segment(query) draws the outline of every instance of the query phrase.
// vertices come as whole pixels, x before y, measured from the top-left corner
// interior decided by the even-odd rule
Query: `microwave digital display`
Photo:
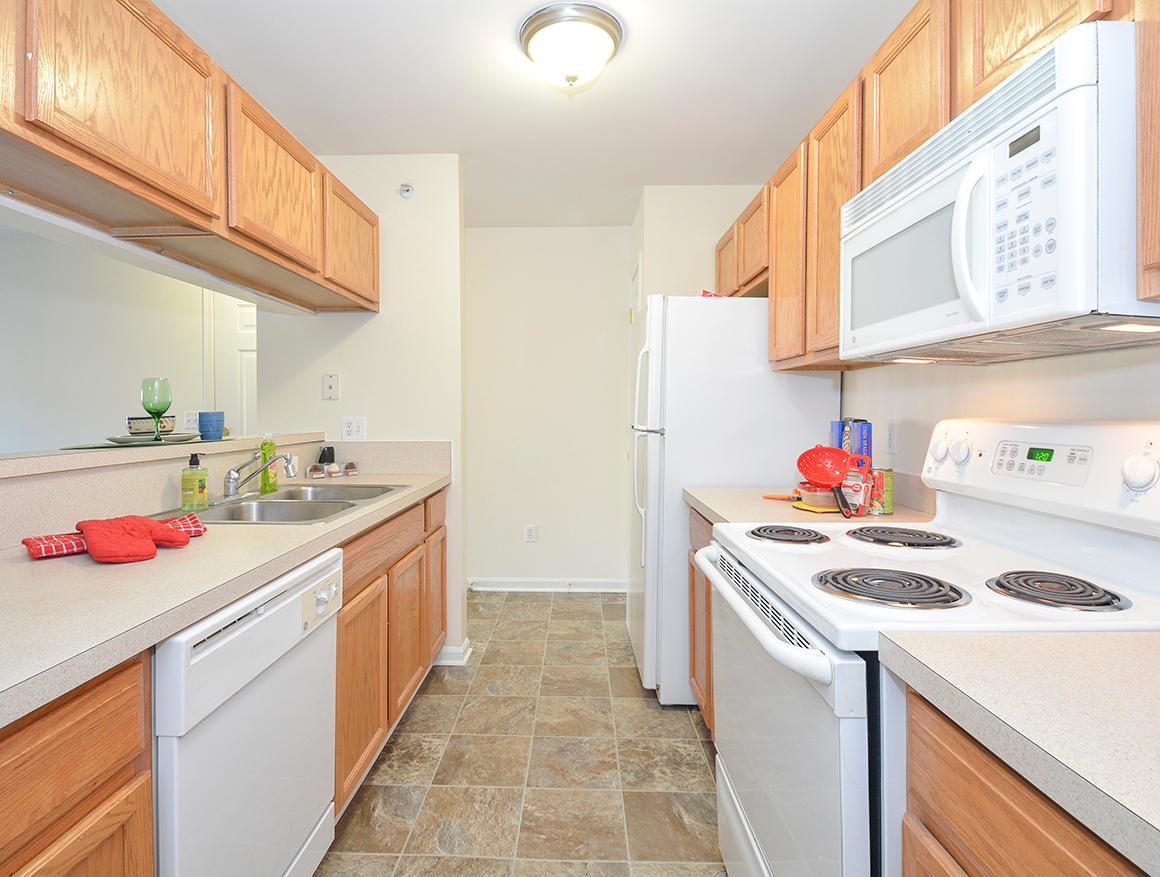
[[[1049,448],[1039,448],[1029,447],[1027,454],[1027,459],[1032,461],[1045,462],[1051,462],[1054,455],[1054,450]]]
[[[1009,158],[1013,157],[1035,143],[1039,142],[1040,138],[1040,127],[1037,126],[1009,143]]]

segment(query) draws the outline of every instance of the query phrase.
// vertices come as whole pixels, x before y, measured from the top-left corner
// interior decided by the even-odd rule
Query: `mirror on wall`
[[[141,379],[147,375],[169,378],[176,433],[184,432],[185,412],[223,410],[231,437],[257,432],[257,309],[255,304],[183,279],[165,275],[121,258],[116,247],[93,246],[40,233],[0,212],[0,263],[5,267],[0,283],[0,358],[6,378],[0,384],[0,454],[24,454],[90,445],[117,447],[109,438],[127,434],[126,416],[147,416],[140,403]]]

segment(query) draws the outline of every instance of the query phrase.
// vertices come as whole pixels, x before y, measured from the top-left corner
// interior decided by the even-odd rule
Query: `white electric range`
[[[901,682],[877,664],[878,637],[882,631],[1115,631],[1160,629],[1160,584],[1155,573],[1160,556],[1160,423],[1020,423],[950,419],[937,424],[923,467],[923,482],[937,490],[937,514],[930,522],[910,524],[889,517],[825,518],[811,528],[753,523],[715,524],[713,545],[698,552],[697,563],[714,585],[712,604],[715,737],[718,751],[718,819],[722,852],[731,876],[791,873],[821,877],[900,874],[901,820],[905,807],[905,690]]]

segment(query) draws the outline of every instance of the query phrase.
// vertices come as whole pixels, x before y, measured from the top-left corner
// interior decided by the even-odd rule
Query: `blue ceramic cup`
[[[223,437],[224,427],[224,411],[203,411],[198,413],[198,427],[200,435],[203,440],[218,440]]]

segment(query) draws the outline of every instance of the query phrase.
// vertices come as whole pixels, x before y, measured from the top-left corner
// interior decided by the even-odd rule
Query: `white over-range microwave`
[[[1129,22],[1096,22],[1073,28],[842,207],[840,352],[843,359],[993,362],[1160,341],[1160,304],[1138,301],[1136,275],[1136,77],[1134,25]]]

